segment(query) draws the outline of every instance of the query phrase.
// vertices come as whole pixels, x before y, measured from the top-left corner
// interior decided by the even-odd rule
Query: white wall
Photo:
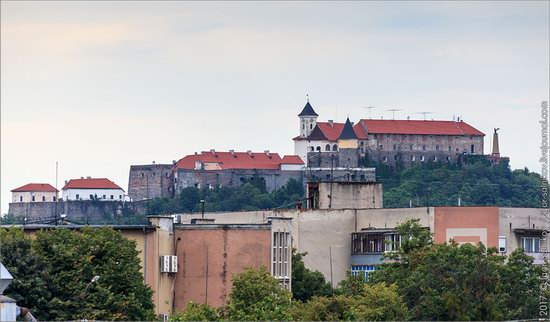
[[[90,195],[97,196],[98,200],[113,201],[118,201],[125,200],[124,191],[121,189],[67,189],[63,191],[63,200],[91,200]],[[111,200],[111,194],[114,197]],[[105,199],[102,197],[105,196]]]
[[[55,192],[12,192],[12,202],[14,203],[23,202],[54,202],[57,195],[57,193]],[[34,201],[32,199],[33,195],[35,197]],[[43,200],[43,196],[44,198],[46,200]],[[21,199],[22,196],[22,201]]]

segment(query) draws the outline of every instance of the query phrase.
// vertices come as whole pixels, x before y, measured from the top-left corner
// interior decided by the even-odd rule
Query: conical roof
[[[310,101],[308,101],[300,114],[297,115],[300,116],[318,116],[318,115],[314,110],[309,102]]]
[[[343,129],[339,137],[339,139],[358,139],[356,134],[350,121],[348,116]]]

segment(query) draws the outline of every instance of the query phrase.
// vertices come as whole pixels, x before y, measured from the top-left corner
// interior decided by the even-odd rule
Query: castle
[[[348,119],[343,124],[334,121],[320,122],[317,114],[308,100],[299,115],[299,135],[293,138],[295,155],[280,156],[269,151],[257,152],[216,151],[212,150],[186,156],[169,164],[134,165],[130,166],[128,196],[134,201],[162,197],[172,198],[184,188],[193,187],[199,188],[234,187],[253,180],[259,180],[265,185],[267,192],[279,189],[292,179],[304,182],[376,182],[375,169],[362,167],[362,159],[394,166],[399,163],[406,166],[431,162],[459,162],[462,155],[483,155],[485,134],[463,121],[419,120],[401,120],[361,119],[355,124]],[[499,163],[498,136],[495,131],[493,154],[488,158],[494,163]]]

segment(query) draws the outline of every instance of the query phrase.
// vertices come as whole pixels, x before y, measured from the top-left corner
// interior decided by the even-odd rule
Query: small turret
[[[312,130],[315,128],[318,115],[314,110],[310,103],[308,99],[306,104],[300,114],[298,114],[300,121],[300,137],[304,138],[308,137]]]

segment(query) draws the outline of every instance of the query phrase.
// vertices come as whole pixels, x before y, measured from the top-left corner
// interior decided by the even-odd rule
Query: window
[[[145,177],[144,176],[144,173],[141,173],[141,178]]]
[[[119,199],[122,200],[122,195],[119,195]]]
[[[506,252],[506,237],[504,236],[499,236],[499,252],[504,253]]]
[[[473,154],[475,150],[474,149],[474,145],[471,145],[471,153]]]
[[[395,149],[396,151],[397,147],[394,143],[393,148],[394,151]]]
[[[439,145],[436,145],[436,151],[439,151]]]
[[[390,233],[385,235],[385,252],[390,252],[397,251],[399,248],[401,244],[401,237],[399,234],[395,233]]]
[[[398,155],[394,155],[394,161],[397,161],[398,159]]]
[[[305,129],[305,124],[302,124],[302,129]]]
[[[114,195],[110,195],[110,199],[113,200],[114,199]]]
[[[46,200],[45,196],[42,196],[42,201],[45,202]]]
[[[388,160],[388,159],[385,155],[383,158],[383,162],[387,162]]]
[[[448,155],[446,158],[447,162],[450,162],[451,160],[451,159]]]
[[[156,177],[156,173],[153,172],[152,175],[154,177]]]
[[[351,268],[351,273],[354,277],[355,276],[359,274],[364,274],[365,278],[365,280],[368,280],[368,276],[370,272],[372,272],[376,270],[376,266],[372,265],[353,265]]]
[[[426,160],[425,159],[424,156],[421,156],[420,158],[420,162],[421,160],[422,162]]]
[[[411,151],[412,149],[413,151],[413,145],[411,143],[409,147]]]
[[[332,151],[337,152],[338,151],[338,147],[335,143],[332,148]]]
[[[437,162],[438,158],[437,160],[437,156],[434,156],[433,161],[433,162]]]
[[[32,200],[34,203],[35,199],[35,196],[32,196]]]
[[[90,194],[89,197],[90,200],[93,200],[94,199],[94,195]]]
[[[53,197],[53,201],[55,202],[56,201],[56,197],[54,195]]]
[[[310,151],[313,152],[314,152],[314,147],[312,147],[314,146],[310,147]]]
[[[325,151],[330,151],[331,149],[330,144],[327,144],[325,147]]]
[[[448,146],[448,150],[449,152],[452,151],[452,147],[450,146]]]
[[[352,254],[378,253],[382,253],[384,250],[384,235],[380,233],[352,233]]]
[[[321,151],[321,147],[319,146],[317,146],[316,149],[316,151],[320,152]]]
[[[21,195],[20,197],[20,202],[24,201],[23,200],[23,197]]]
[[[540,238],[536,237],[522,237],[521,240],[521,246],[524,250],[525,252],[530,253],[536,253],[540,252]]]
[[[79,200],[79,194],[76,194],[76,200]]]
[[[426,150],[426,146],[424,144],[422,147],[422,150],[426,151],[424,150]]]
[[[310,129],[312,129],[312,125],[314,124],[310,124]]]
[[[273,232],[272,245],[272,275],[279,280],[281,286],[288,289],[290,286],[290,269],[289,265],[291,260],[291,241],[289,232]]]
[[[415,156],[413,156],[415,155],[411,156],[411,161],[415,161]]]
[[[379,149],[382,150],[383,150],[383,145],[379,145]]]
[[[101,198],[105,200],[106,199],[106,195],[102,195],[104,196]]]

